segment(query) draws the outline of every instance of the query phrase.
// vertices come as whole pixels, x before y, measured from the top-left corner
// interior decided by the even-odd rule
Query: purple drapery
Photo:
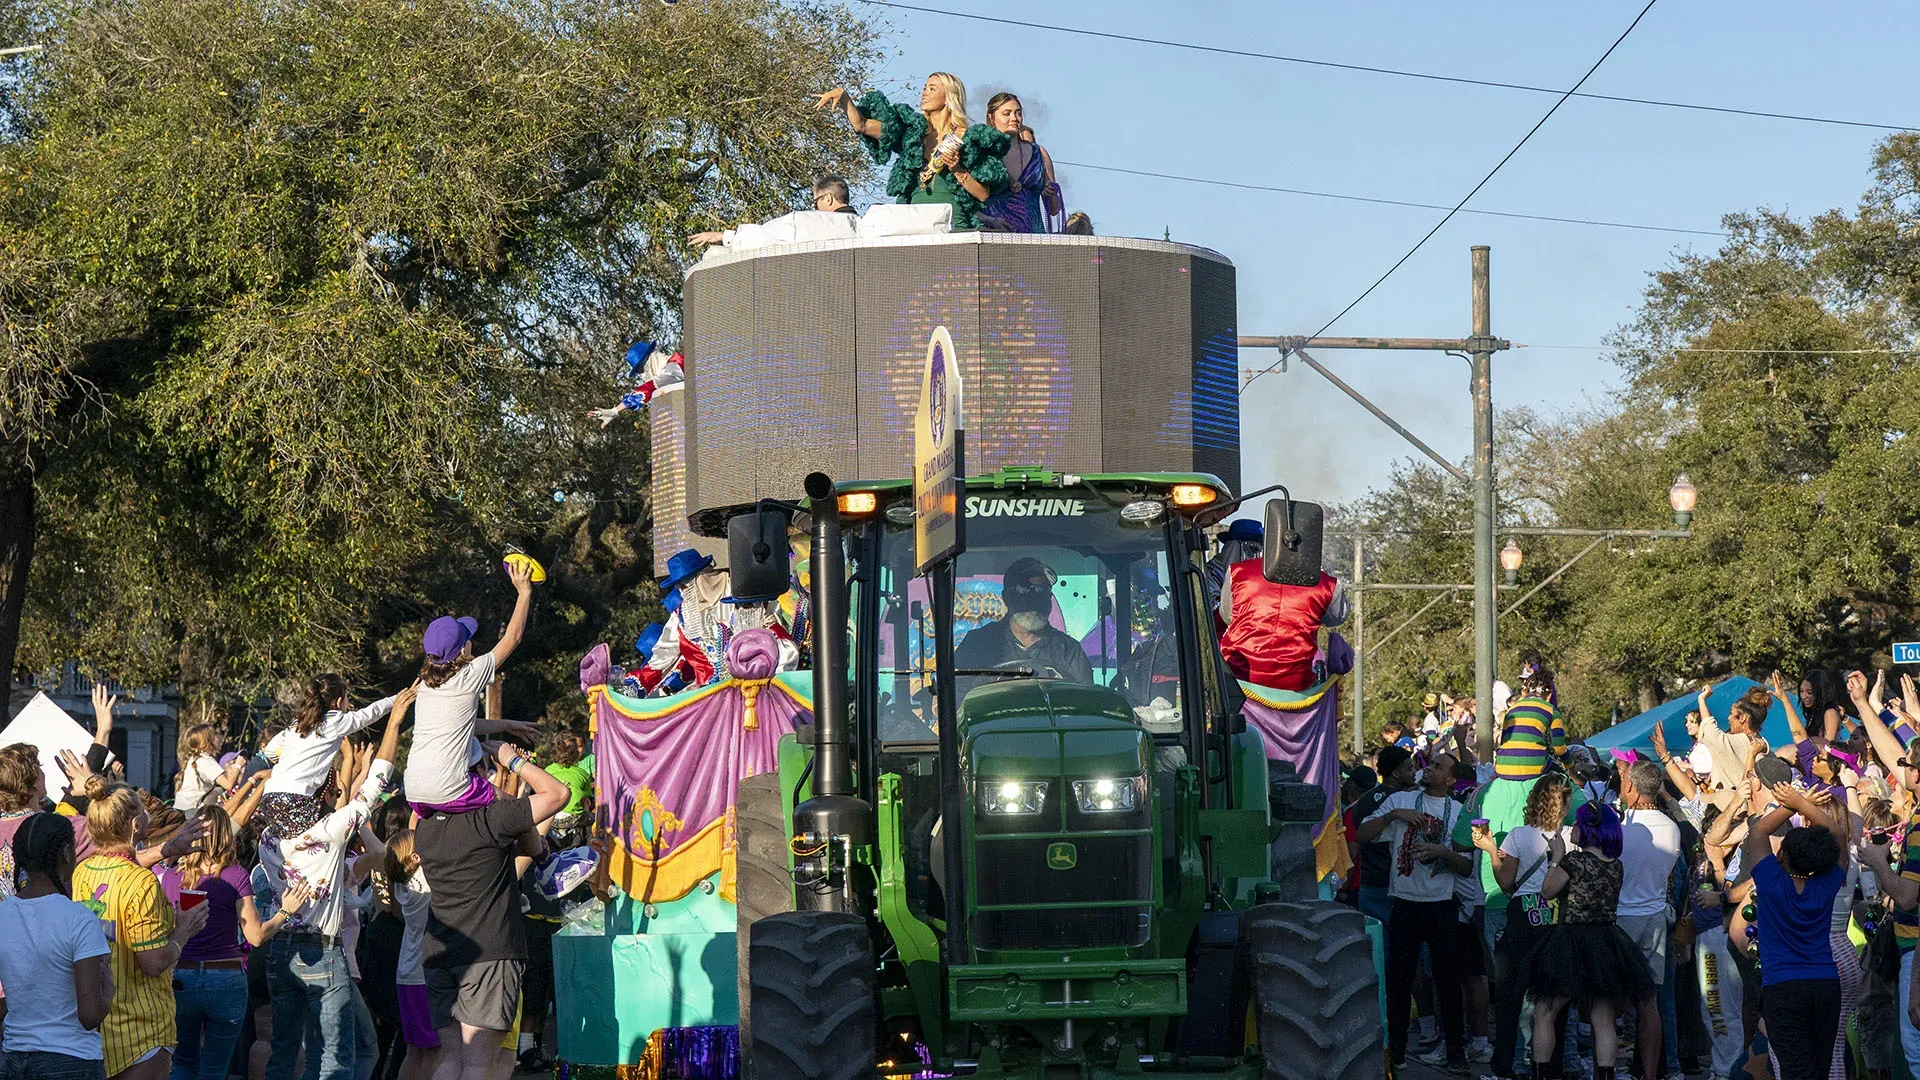
[[[810,705],[774,678],[778,646],[771,632],[753,629],[736,636],[726,652],[730,677],[715,686],[660,699],[635,699],[613,692],[606,683],[612,672],[607,645],[598,646],[581,661],[581,681],[593,711],[595,770],[601,817],[621,842],[609,859],[614,882],[626,893],[659,903],[683,896],[716,871],[722,871],[721,894],[731,899],[733,879],[733,813],[739,779],[776,770],[778,739],[811,719]]]
[[[1322,820],[1312,829],[1319,877],[1344,871],[1349,863],[1344,836],[1339,824],[1338,679],[1331,679],[1317,687],[1297,694],[1241,683],[1247,697],[1243,711],[1249,726],[1263,735],[1268,759],[1290,761],[1303,780],[1320,788],[1324,796]]]

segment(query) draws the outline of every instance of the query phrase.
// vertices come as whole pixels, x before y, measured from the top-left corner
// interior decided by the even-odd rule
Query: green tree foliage
[[[645,426],[592,427],[582,413],[615,397],[628,342],[676,335],[684,236],[703,227],[793,208],[818,170],[866,175],[852,136],[809,107],[808,89],[861,82],[874,51],[872,30],[838,6],[723,0],[674,6],[582,0],[111,0],[107,3],[0,0],[0,24],[47,51],[0,69],[0,490],[31,512],[0,517],[0,636],[0,664],[35,667],[77,655],[129,681],[184,682],[191,698],[224,704],[324,668],[391,683],[416,662],[419,626],[446,609],[502,618],[511,599],[497,568],[501,543],[519,542],[552,566],[525,660],[542,676],[513,690],[521,715],[571,691],[573,661],[593,641],[637,630],[651,606]]]
[[[1920,137],[1889,138],[1875,154],[1875,181],[1853,213],[1829,212],[1802,223],[1771,211],[1729,216],[1730,239],[1716,253],[1683,255],[1651,278],[1640,312],[1613,341],[1625,387],[1609,405],[1550,421],[1519,411],[1497,422],[1502,522],[1580,527],[1666,528],[1666,487],[1685,471],[1701,492],[1693,539],[1605,543],[1501,622],[1501,672],[1511,674],[1523,653],[1538,653],[1561,673],[1562,699],[1577,731],[1601,729],[1617,704],[1629,715],[1702,680],[1730,673],[1885,665],[1887,642],[1920,633],[1920,594],[1912,579],[1920,538],[1920,374],[1914,345],[1920,286]],[[1375,580],[1469,581],[1467,538],[1467,493],[1432,469],[1401,472],[1387,489],[1344,511],[1347,518],[1404,533],[1383,539],[1368,574]],[[1369,683],[1370,721],[1406,716],[1428,688],[1461,692],[1471,684],[1471,611],[1443,603],[1378,655]],[[1588,542],[1577,538],[1523,538],[1522,590],[1540,582]],[[1426,598],[1375,593],[1368,597],[1369,636],[1377,638]]]

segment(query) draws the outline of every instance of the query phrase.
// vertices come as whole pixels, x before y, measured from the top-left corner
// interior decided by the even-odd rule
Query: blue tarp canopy
[[[1661,726],[1671,753],[1684,754],[1693,743],[1686,730],[1687,716],[1695,709],[1698,695],[1696,691],[1668,701],[1584,740],[1587,746],[1599,749],[1633,749],[1644,753],[1652,750],[1652,730],[1656,724]],[[1724,728],[1732,705],[1752,688],[1761,685],[1746,677],[1732,676],[1714,685],[1708,696],[1709,708]],[[1769,746],[1777,749],[1792,746],[1793,740],[1785,708],[1775,699],[1771,704],[1762,733]]]

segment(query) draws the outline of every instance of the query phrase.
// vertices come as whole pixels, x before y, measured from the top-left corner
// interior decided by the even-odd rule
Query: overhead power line
[[[1546,112],[1470,191],[1393,264],[1357,297],[1311,336],[1318,337],[1361,303],[1416,253],[1470,201],[1527,143],[1601,66],[1626,39],[1651,10],[1657,0],[1649,0],[1636,17],[1570,89],[1565,91]],[[1259,376],[1273,370],[1279,364],[1277,360],[1240,387],[1243,394]]]
[[[1545,94],[1565,94],[1586,99],[1672,109],[1888,131],[1906,131],[1920,129],[1913,125],[1888,124],[1848,119],[1619,95],[1569,91],[1525,84],[1416,71],[1217,46],[955,11],[889,0],[859,0],[870,5],[956,18],[1081,36],[1215,54],[1421,80]]]
[[[1697,346],[1683,346],[1670,348],[1600,345],[1517,344],[1510,347],[1520,349],[1639,353],[1662,355],[1688,353],[1743,355],[1906,355],[1920,353],[1920,347],[1881,347],[1830,349],[1756,348],[1724,348]]]
[[[1380,205],[1439,210],[1450,210],[1448,205],[1232,181],[1078,162],[1055,157],[1054,164],[1098,171],[1253,191],[1277,193]],[[1673,227],[1561,216],[1466,208],[1460,213],[1515,219],[1585,225],[1621,229],[1719,237],[1731,235],[1719,230]]]

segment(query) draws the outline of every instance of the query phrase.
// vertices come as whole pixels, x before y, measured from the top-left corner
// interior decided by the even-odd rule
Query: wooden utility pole
[[[1239,348],[1273,348],[1297,357],[1457,479],[1471,481],[1474,497],[1473,585],[1475,624],[1476,749],[1482,761],[1490,761],[1493,753],[1492,687],[1496,667],[1497,586],[1494,575],[1495,553],[1493,543],[1495,511],[1492,464],[1491,354],[1511,348],[1510,342],[1490,335],[1490,247],[1472,246],[1471,313],[1473,335],[1465,339],[1370,337],[1239,336]],[[1474,420],[1473,468],[1470,474],[1460,469],[1309,355],[1308,348],[1446,352],[1468,356]],[[1356,536],[1353,591],[1357,614],[1365,588],[1427,588],[1452,590],[1456,586],[1364,586],[1360,580],[1362,539]],[[1354,710],[1356,751],[1363,749],[1360,646],[1356,646]],[[1364,638],[1364,622],[1356,622],[1356,637]]]
[[[1473,462],[1474,524],[1473,572],[1474,592],[1476,752],[1480,761],[1492,761],[1494,753],[1494,726],[1493,687],[1497,657],[1497,598],[1495,590],[1494,563],[1495,498],[1493,472],[1493,417],[1491,399],[1491,363],[1493,351],[1507,346],[1490,335],[1490,247],[1483,245],[1472,246],[1472,327],[1471,352],[1474,437]]]

